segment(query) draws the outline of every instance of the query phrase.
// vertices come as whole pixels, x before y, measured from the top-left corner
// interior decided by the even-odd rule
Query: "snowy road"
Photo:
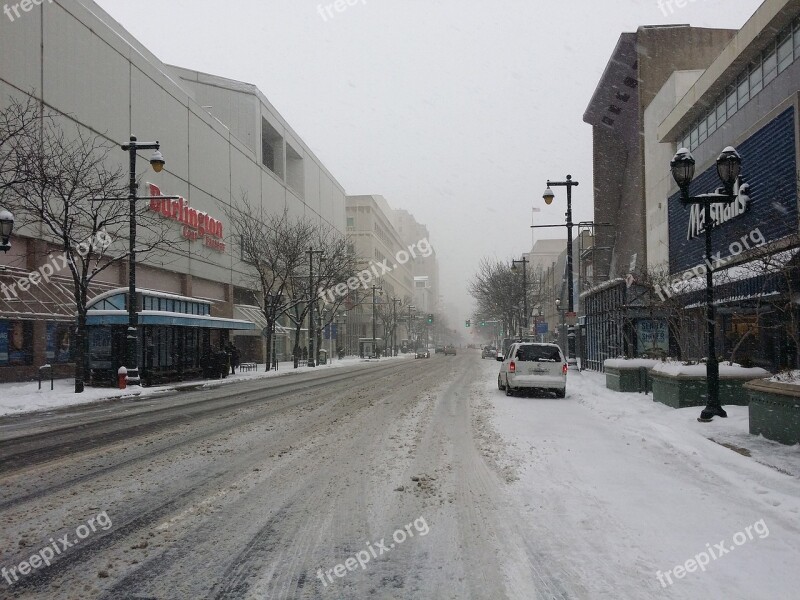
[[[0,422],[0,564],[14,584],[0,578],[0,598],[198,599],[203,598],[417,598],[421,599],[500,598],[789,598],[800,585],[800,486],[796,448],[783,451],[780,471],[707,440],[708,431],[725,440],[736,436],[715,421],[714,429],[696,429],[693,415],[605,391],[597,375],[571,373],[567,400],[506,397],[496,389],[497,364],[466,351],[454,357],[382,362],[130,401],[72,408],[59,414],[7,419]],[[770,534],[754,535],[734,551],[663,588],[656,577],[726,539],[762,519]],[[53,555],[50,566],[30,558]],[[770,456],[771,447],[760,447],[754,456]]]

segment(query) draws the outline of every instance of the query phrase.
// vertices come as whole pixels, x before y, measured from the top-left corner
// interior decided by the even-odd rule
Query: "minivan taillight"
[[[565,362],[562,367],[562,374],[566,376],[568,371],[568,366]]]
[[[514,373],[516,368],[515,363],[513,360],[509,365],[509,372]]]

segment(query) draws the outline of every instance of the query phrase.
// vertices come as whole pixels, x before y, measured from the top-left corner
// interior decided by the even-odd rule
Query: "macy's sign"
[[[225,252],[225,247],[222,222],[201,211],[189,206],[188,201],[182,197],[178,199],[151,199],[149,207],[151,211],[157,212],[164,217],[178,222],[183,225],[182,236],[190,240],[203,240],[203,245],[219,252]],[[150,195],[154,197],[163,195],[159,187],[152,183],[148,183]]]

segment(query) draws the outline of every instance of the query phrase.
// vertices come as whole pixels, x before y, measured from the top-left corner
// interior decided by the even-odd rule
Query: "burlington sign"
[[[176,200],[170,199],[151,199],[149,207],[151,211],[157,212],[163,217],[179,222],[183,225],[182,236],[189,240],[203,240],[203,245],[220,253],[225,253],[225,247],[222,222],[201,211],[191,207],[186,199],[180,198]],[[150,196],[163,196],[160,188],[154,184],[148,183]]]

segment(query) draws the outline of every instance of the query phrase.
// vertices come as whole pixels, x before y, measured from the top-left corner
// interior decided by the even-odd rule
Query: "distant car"
[[[447,355],[451,355],[455,356],[457,353],[456,349],[454,345],[449,345],[444,348],[444,354]]]
[[[429,349],[421,348],[417,350],[415,355],[415,359],[424,358],[430,358],[430,353]]]
[[[482,359],[489,358],[495,358],[496,356],[496,349],[491,346],[487,346],[483,348],[481,357]]]
[[[443,353],[445,350],[444,346],[436,346],[435,349],[435,353]]]
[[[505,391],[507,396],[511,396],[516,392],[554,391],[558,398],[564,398],[566,394],[566,384],[568,368],[568,363],[559,346],[555,344],[523,342],[516,342],[509,347],[507,355],[502,362],[498,376],[498,388]]]

